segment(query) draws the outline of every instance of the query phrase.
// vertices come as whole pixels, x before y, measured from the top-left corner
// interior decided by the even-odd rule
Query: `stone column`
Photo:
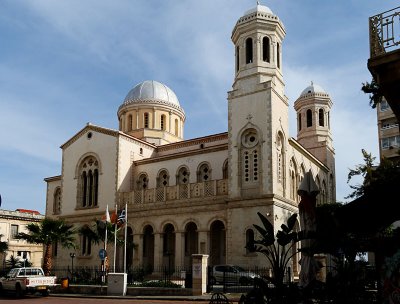
[[[154,233],[154,267],[155,269],[159,269],[162,265],[162,256],[163,258],[162,252],[163,248],[162,243],[162,234],[160,233]]]
[[[192,257],[193,262],[192,267],[192,295],[201,295],[205,293],[206,293],[207,281],[207,273],[208,259],[208,255],[200,254],[193,254]]]
[[[184,265],[183,261],[184,253],[184,245],[183,247],[184,239],[184,233],[183,233],[180,231],[176,231],[175,234],[175,268],[178,267],[180,267]]]

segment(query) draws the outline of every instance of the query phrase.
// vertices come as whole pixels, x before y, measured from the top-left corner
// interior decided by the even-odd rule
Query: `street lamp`
[[[70,253],[71,261],[71,281],[73,281],[73,272],[74,266],[73,261],[76,255],[75,253]]]

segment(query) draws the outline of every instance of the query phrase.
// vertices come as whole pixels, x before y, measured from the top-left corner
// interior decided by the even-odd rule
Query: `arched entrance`
[[[191,259],[192,254],[197,254],[198,252],[198,237],[197,226],[195,223],[191,222],[186,225],[185,230],[185,257],[184,264],[185,268],[187,268],[191,266],[192,262],[192,257]]]
[[[147,270],[151,272],[154,268],[154,237],[153,228],[149,225],[148,225],[144,227],[143,232],[143,246],[142,244],[143,252],[142,260],[143,262],[143,267]]]
[[[163,233],[163,266],[168,268],[169,271],[174,269],[175,265],[175,230],[173,225],[171,224],[167,224],[164,226]]]
[[[212,265],[225,264],[226,258],[226,235],[225,226],[222,221],[218,220],[212,223],[210,229],[210,264]]]

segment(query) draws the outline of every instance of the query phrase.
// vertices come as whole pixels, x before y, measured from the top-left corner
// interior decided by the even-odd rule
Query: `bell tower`
[[[280,186],[273,182],[273,178],[278,175],[277,158],[285,152],[285,140],[288,136],[288,101],[284,93],[284,83],[282,71],[282,44],[285,34],[284,26],[277,16],[267,7],[258,4],[255,8],[248,10],[237,22],[233,30],[231,38],[234,45],[235,55],[235,75],[232,89],[228,94],[229,170],[230,174],[229,183],[229,198],[250,197],[278,192],[283,192],[284,182]]]

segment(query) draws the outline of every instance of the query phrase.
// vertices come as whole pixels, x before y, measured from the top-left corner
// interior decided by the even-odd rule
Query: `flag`
[[[118,216],[117,220],[117,224],[119,225],[123,225],[126,221],[126,210],[124,209],[122,209]]]
[[[106,210],[105,221],[107,222],[111,222],[110,216],[108,208],[108,206],[107,204]]]

